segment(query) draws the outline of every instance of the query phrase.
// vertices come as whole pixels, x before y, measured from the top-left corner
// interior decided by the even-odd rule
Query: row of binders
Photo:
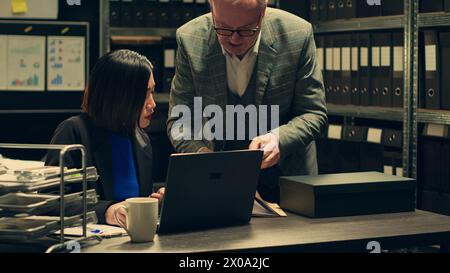
[[[110,25],[113,27],[178,27],[196,17],[209,12],[209,7],[208,0],[110,0]]]
[[[316,35],[317,53],[317,58],[319,65],[323,70],[324,81],[326,92],[327,102],[334,104],[391,107],[402,107],[404,90],[404,34],[401,30],[397,31],[327,35]],[[419,108],[450,110],[450,78],[445,76],[445,72],[450,70],[450,32],[431,30],[421,30],[419,46]]]
[[[316,36],[318,62],[323,71],[327,102],[335,104],[394,107],[402,107],[403,103],[403,43],[403,31],[391,32],[355,33],[321,36]]]
[[[320,173],[340,173],[366,171],[377,171],[392,175],[403,176],[402,157],[401,146],[402,148],[402,131],[393,129],[388,129],[372,128],[360,126],[345,126],[333,124],[328,127],[327,138],[320,139],[317,143],[318,151],[318,161]]]
[[[399,15],[404,13],[404,0],[391,0],[387,1],[375,0],[310,0],[310,19],[313,24],[319,21],[331,21],[339,19],[364,18],[365,17],[384,16]],[[419,5],[419,11],[424,13],[431,12],[450,12],[450,0],[420,0]]]

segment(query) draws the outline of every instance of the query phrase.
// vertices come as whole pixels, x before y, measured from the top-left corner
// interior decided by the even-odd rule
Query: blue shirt
[[[128,137],[115,134],[111,134],[112,152],[112,169],[114,184],[113,194],[115,201],[122,201],[128,198],[139,196],[139,186],[135,164],[133,150],[131,141]]]

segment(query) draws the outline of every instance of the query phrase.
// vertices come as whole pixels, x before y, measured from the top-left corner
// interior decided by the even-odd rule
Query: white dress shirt
[[[222,51],[226,58],[227,74],[227,79],[228,87],[231,92],[240,96],[244,94],[252,75],[258,55],[261,36],[261,32],[260,32],[253,48],[251,48],[241,60],[236,56],[229,53],[222,47]]]

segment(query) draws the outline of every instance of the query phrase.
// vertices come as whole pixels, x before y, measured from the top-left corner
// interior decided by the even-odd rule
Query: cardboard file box
[[[374,172],[363,172],[357,173],[331,174],[327,175],[280,177],[280,204],[283,209],[306,216],[314,218],[348,216],[371,214],[405,212],[414,211],[416,206],[416,181],[412,179],[387,175],[382,173]]]

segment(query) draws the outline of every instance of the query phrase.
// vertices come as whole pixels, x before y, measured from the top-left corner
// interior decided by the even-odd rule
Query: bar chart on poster
[[[45,36],[21,36],[9,35],[7,38],[7,63],[8,67],[7,80],[7,90],[22,91],[45,91],[45,85],[44,81],[45,75]]]
[[[49,91],[79,91],[84,89],[85,85],[85,37],[72,37],[52,36],[48,36],[47,55],[47,86]]]

